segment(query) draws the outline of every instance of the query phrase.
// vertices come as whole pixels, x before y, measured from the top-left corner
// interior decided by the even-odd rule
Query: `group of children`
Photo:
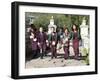
[[[41,58],[42,60],[43,58],[43,57],[47,55],[47,49],[48,47],[51,53],[51,58],[54,59],[52,58],[57,58],[57,50],[61,49],[62,47],[64,51],[64,59],[67,59],[69,56],[69,49],[70,41],[72,41],[72,46],[74,50],[74,55],[75,53],[74,58],[77,59],[78,59],[79,53],[79,41],[81,37],[78,30],[77,26],[74,24],[73,23],[72,29],[69,33],[67,26],[64,30],[62,29],[60,29],[59,32],[55,32],[55,31],[54,27],[51,27],[52,31],[52,32],[48,34],[49,33],[44,32],[42,27],[39,28],[39,31],[34,31],[36,30],[31,29],[30,34],[30,38],[32,49],[32,54],[34,55],[38,54],[37,53],[38,50]]]

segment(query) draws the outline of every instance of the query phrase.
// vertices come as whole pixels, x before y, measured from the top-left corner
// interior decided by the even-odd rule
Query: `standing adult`
[[[46,55],[46,40],[47,38],[45,32],[43,32],[43,28],[41,27],[39,28],[38,37],[38,44],[40,51],[41,59],[43,59],[43,56]]]
[[[62,43],[63,35],[63,28],[60,28],[57,36],[58,37],[58,41],[61,43]]]
[[[79,32],[78,28],[76,24],[73,24],[72,26],[72,30],[70,34],[70,40],[71,38],[73,42],[73,46],[75,55],[75,59],[78,59],[79,53],[79,41],[81,37],[79,33]]]
[[[64,59],[67,59],[69,55],[69,33],[67,28],[66,27],[63,35],[63,47],[65,54],[64,55]]]
[[[30,38],[32,47],[32,58],[36,58],[34,57],[37,56],[37,51],[38,47],[36,35],[34,32],[31,32]]]
[[[35,54],[33,54],[33,47],[32,46],[33,40],[35,33],[36,28],[34,24],[31,24],[31,26],[30,24],[28,28],[26,25],[25,38],[25,43],[26,55],[26,60],[28,57],[28,60],[31,55],[32,57],[33,58]]]
[[[56,34],[55,29],[56,28],[52,27],[53,33],[52,31],[51,38],[51,53],[52,53],[51,57],[53,60],[53,57],[57,58],[56,50],[57,42],[57,32]]]

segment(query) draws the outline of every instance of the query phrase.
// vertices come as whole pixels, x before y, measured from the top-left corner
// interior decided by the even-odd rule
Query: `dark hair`
[[[63,27],[62,27],[58,30],[62,30],[63,32]]]
[[[35,25],[33,24],[30,25],[31,29],[33,29],[35,32],[37,30]]]
[[[68,27],[64,28],[64,33],[67,28],[68,33],[69,31]]]
[[[50,27],[54,29],[52,30],[55,31],[55,28],[54,27]]]
[[[31,33],[33,33],[35,38],[36,38],[36,32],[31,32],[30,33],[31,36]]]
[[[72,31],[74,31],[73,26],[77,27],[76,28],[76,31],[78,31],[78,26],[75,24],[73,24],[72,27]]]
[[[54,29],[56,28],[52,27],[50,27]]]
[[[61,29],[62,31],[63,33],[63,28],[61,27],[58,28],[58,26],[56,30],[58,33]]]
[[[33,24],[31,24],[30,27],[33,28],[36,26]]]

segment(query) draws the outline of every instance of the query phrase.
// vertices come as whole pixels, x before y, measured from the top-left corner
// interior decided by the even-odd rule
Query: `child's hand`
[[[33,41],[37,41],[36,37],[35,39],[34,37]]]

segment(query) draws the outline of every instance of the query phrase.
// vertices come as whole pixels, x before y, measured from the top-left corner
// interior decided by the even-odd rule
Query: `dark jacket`
[[[38,48],[37,40],[36,41],[32,40],[32,50],[37,50]],[[36,39],[38,38],[34,38]]]
[[[58,33],[54,32],[53,33],[51,36],[51,44],[54,40],[55,41],[55,45],[57,45],[57,34]],[[54,35],[53,36],[53,34],[54,34]]]
[[[46,35],[44,32],[40,33],[39,31],[37,38],[38,38],[38,42],[41,43],[46,43],[47,36]]]
[[[69,40],[74,40],[75,38],[73,30],[72,32],[71,30]],[[81,36],[79,32],[79,30],[77,34],[78,34],[78,38],[80,41],[81,37]]]

